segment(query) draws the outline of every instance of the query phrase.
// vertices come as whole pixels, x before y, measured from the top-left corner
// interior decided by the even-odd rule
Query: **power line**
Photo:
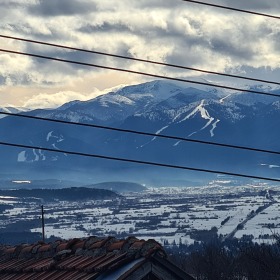
[[[262,13],[257,12],[248,10],[241,9],[220,5],[209,3],[199,1],[189,0],[183,0],[181,1],[188,2],[189,2],[197,4],[209,6],[218,8],[230,10],[240,12],[249,14],[262,16],[276,19],[280,19],[280,17],[278,16]]]
[[[280,179],[274,178],[257,176],[238,173],[227,172],[223,171],[213,170],[198,168],[176,165],[167,164],[155,162],[145,161],[116,157],[107,156],[103,155],[92,154],[70,151],[62,150],[58,150],[49,148],[19,144],[4,142],[0,142],[0,145],[20,148],[33,149],[37,149],[39,150],[65,154],[79,156],[94,158],[109,160],[124,162],[140,164],[153,166],[170,168],[177,169],[193,171],[208,173],[226,175],[260,180],[264,180],[276,182],[280,182]]]
[[[119,55],[103,52],[95,51],[79,48],[63,45],[51,43],[41,41],[22,38],[12,36],[2,35],[0,33],[0,37],[10,39],[27,42],[37,44],[60,48],[77,51],[83,52],[100,55],[123,59],[152,64],[164,66],[181,69],[194,71],[203,73],[207,74],[211,74],[215,75],[228,77],[242,79],[252,81],[267,83],[271,84],[280,85],[280,82],[266,80],[243,76],[223,73],[207,70],[196,68],[185,66],[178,65],[174,64],[165,63],[157,61],[131,57],[127,56]]]
[[[0,51],[8,53],[23,55],[33,57],[44,59],[61,62],[74,64],[91,67],[116,71],[123,72],[140,75],[156,78],[188,83],[203,85],[213,87],[226,89],[231,90],[251,93],[265,95],[267,96],[280,97],[280,95],[271,93],[252,90],[233,87],[202,82],[184,79],[180,78],[176,78],[167,76],[159,75],[150,73],[131,70],[119,68],[100,65],[69,60],[52,57],[29,53],[25,52],[21,52],[4,49],[0,49]]]
[[[222,147],[238,149],[251,151],[265,153],[280,155],[280,152],[269,150],[255,148],[243,146],[233,145],[220,143],[207,141],[192,139],[187,138],[161,134],[151,133],[146,132],[127,129],[116,128],[114,127],[83,123],[73,122],[55,119],[39,117],[35,116],[25,115],[13,113],[5,112],[0,112],[0,115],[6,115],[10,116],[37,120],[44,121],[59,123],[78,126],[95,128],[108,130],[120,132],[136,134],[139,135],[155,137],[167,139],[181,141],[196,143],[210,145]]]

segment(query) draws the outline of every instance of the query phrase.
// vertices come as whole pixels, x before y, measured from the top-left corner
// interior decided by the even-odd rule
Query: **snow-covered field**
[[[177,243],[194,243],[194,234],[216,228],[218,235],[222,234],[225,238],[234,231],[233,236],[239,238],[245,235],[253,235],[253,240],[257,242],[273,242],[268,236],[280,233],[280,222],[279,209],[280,193],[277,188],[266,185],[252,186],[233,186],[227,183],[211,182],[208,186],[180,188],[176,187],[148,188],[146,192],[126,194],[123,198],[118,200],[69,202],[63,201],[45,204],[45,230],[47,237],[54,236],[62,238],[84,237],[91,235],[134,235],[140,238],[153,238],[160,242]],[[10,209],[5,209],[0,217],[0,228],[4,229],[8,224],[15,224],[19,221],[33,221],[27,229],[33,232],[41,232],[40,221],[41,206],[33,201],[15,199],[1,197],[1,204],[14,206]],[[243,224],[237,231],[236,228],[239,224]],[[266,207],[263,211],[260,207]]]

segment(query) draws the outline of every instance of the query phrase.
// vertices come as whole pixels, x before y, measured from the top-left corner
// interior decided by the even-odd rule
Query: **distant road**
[[[252,219],[259,214],[275,203],[278,202],[273,199],[268,203],[263,205],[263,207],[261,211],[256,212],[256,211],[247,216],[242,222],[238,224],[234,230],[226,236],[224,237],[222,241],[229,240],[227,239],[232,239],[235,235],[238,230],[242,230],[245,225],[248,221]]]

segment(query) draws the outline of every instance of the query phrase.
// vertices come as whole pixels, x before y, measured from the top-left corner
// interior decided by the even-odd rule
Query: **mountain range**
[[[227,144],[245,146],[261,149],[279,151],[280,130],[278,129],[280,117],[280,98],[244,92],[236,92],[207,87],[188,87],[181,84],[157,80],[137,85],[122,87],[87,101],[74,101],[67,103],[56,109],[38,109],[22,113],[27,115],[132,130]],[[221,147],[171,139],[133,134],[104,129],[63,124],[10,116],[0,119],[0,141],[70,151],[145,161],[157,162],[167,164],[269,177],[277,177],[279,173],[280,159],[278,155]],[[70,155],[45,151],[38,149],[28,149],[0,146],[0,167],[2,176],[16,176],[21,179],[38,178],[58,178],[95,183],[102,181],[115,180],[131,181],[145,183],[166,183],[195,182],[211,178],[216,175],[200,172],[195,172],[116,161]],[[276,93],[280,93],[280,89],[257,85],[245,88]]]
[[[19,113],[29,111],[29,109],[28,108],[20,107],[4,106],[6,107],[0,107],[0,112],[11,113]],[[0,119],[6,117],[5,115],[0,115]]]

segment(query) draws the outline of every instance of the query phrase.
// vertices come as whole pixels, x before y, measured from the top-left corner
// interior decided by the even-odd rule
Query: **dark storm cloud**
[[[121,68],[128,69],[132,61],[123,59],[115,59],[109,56],[69,50],[56,48],[43,47],[39,45],[28,44],[25,50],[26,52],[49,57],[53,57],[65,60],[78,62],[98,65],[102,65]],[[85,66],[73,63],[56,62],[51,60],[37,58],[33,58],[33,67],[36,69],[55,69],[52,71],[62,71],[66,74],[74,74],[78,70],[93,70],[96,72],[102,71],[102,68],[96,67]],[[129,52],[129,46],[125,45],[126,44],[120,45],[120,44],[116,46],[115,54],[131,57],[131,55]]]
[[[72,1],[66,0],[40,0],[38,3],[29,7],[29,12],[34,15],[41,16],[49,17],[52,16],[66,16],[84,14],[90,13],[95,11],[96,10],[96,6],[92,2],[80,0],[70,0]]]
[[[234,58],[250,60],[254,57],[254,52],[250,47],[245,44],[234,44],[230,41],[225,39],[219,38],[213,38],[210,43],[211,46],[213,51],[218,53],[222,55],[230,56]]]

